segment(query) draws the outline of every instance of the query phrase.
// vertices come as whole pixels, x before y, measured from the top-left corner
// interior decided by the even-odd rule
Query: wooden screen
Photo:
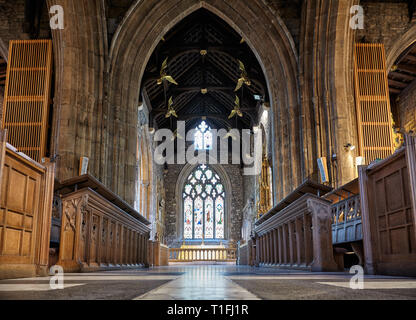
[[[40,162],[46,151],[47,127],[51,81],[52,57],[52,44],[51,40],[15,40],[10,42],[9,57],[7,72],[6,87],[4,101],[2,127],[8,130],[8,142],[20,151],[26,154],[33,159]]]
[[[383,44],[366,44],[360,43],[355,45],[355,81],[356,103],[359,143],[361,156],[363,156],[367,165],[377,159],[384,159],[394,152],[392,121],[388,84],[387,80],[385,50]]]

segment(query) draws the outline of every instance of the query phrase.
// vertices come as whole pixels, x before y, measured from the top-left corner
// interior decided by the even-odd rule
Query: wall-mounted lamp
[[[348,144],[344,145],[345,150],[348,151],[352,151],[356,149],[356,146],[351,144],[352,143],[346,143]]]

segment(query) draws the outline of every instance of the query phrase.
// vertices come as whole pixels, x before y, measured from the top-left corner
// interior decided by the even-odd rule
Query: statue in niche
[[[157,216],[155,220],[156,220],[156,235],[158,236],[158,240],[160,240],[163,244],[164,238],[164,228],[165,206],[165,191],[163,183],[163,181],[161,178],[157,178],[157,193],[156,206],[157,204],[156,212]]]
[[[254,198],[251,197],[251,198],[247,200],[247,203],[243,210],[243,219],[242,234],[242,238],[245,242],[249,240],[249,236],[251,232],[253,229],[256,213],[254,209],[255,205],[254,204]]]

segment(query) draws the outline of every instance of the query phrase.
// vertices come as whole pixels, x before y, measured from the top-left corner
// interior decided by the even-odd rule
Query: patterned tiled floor
[[[56,299],[89,300],[102,299],[121,300],[221,300],[296,299],[400,299],[416,299],[416,279],[409,278],[374,276],[364,276],[364,290],[354,290],[350,288],[351,275],[347,273],[313,273],[267,268],[261,268],[239,267],[231,265],[172,265],[174,266],[147,269],[77,274],[64,274],[64,289],[52,289],[50,285],[51,277],[8,280],[0,280],[0,299],[41,299],[52,300]]]

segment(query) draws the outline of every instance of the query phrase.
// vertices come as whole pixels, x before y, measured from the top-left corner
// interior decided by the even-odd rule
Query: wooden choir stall
[[[0,196],[0,279],[41,276],[46,276],[48,272],[49,245],[54,177],[54,164],[46,161],[41,165],[24,154],[19,152],[12,146],[6,143],[7,139],[7,130],[0,130],[0,179],[1,183]]]
[[[58,265],[62,266],[65,272],[78,272],[98,270],[107,270],[123,268],[132,268],[140,266],[148,266],[148,242],[150,233],[149,222],[128,204],[108,189],[92,176],[84,175],[57,184],[55,189],[62,199],[62,215]]]
[[[331,203],[319,197],[332,189],[310,181],[306,181],[269,212],[255,222],[255,235],[253,240],[254,256],[247,247],[245,255],[256,259],[251,264],[263,266],[271,265],[280,267],[300,269],[314,271],[338,271],[334,258],[332,244],[331,221]]]

